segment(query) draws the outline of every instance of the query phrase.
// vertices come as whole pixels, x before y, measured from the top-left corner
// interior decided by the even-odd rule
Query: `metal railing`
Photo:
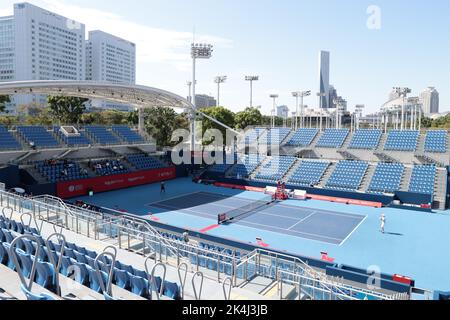
[[[56,233],[56,228],[64,228],[93,239],[102,241],[110,245],[133,252],[154,260],[156,264],[160,262],[177,267],[181,265],[187,265],[192,272],[202,272],[204,276],[220,282],[231,280],[232,285],[236,287],[241,286],[257,276],[261,276],[278,281],[281,286],[288,284],[294,285],[303,281],[314,287],[315,292],[322,292],[325,299],[337,298],[342,299],[353,299],[364,298],[363,294],[356,297],[348,293],[358,292],[384,300],[393,298],[375,291],[366,290],[362,288],[353,288],[315,269],[299,258],[266,250],[260,249],[247,253],[242,251],[239,255],[235,252],[213,250],[200,247],[194,240],[188,243],[170,238],[166,238],[162,235],[166,230],[155,228],[143,219],[120,212],[121,215],[114,215],[115,212],[107,213],[101,213],[66,204],[61,199],[50,196],[42,196],[30,198],[0,190],[0,206],[12,208],[15,212],[31,214],[35,219],[44,220],[53,225]],[[318,298],[303,289],[302,294],[313,298]]]

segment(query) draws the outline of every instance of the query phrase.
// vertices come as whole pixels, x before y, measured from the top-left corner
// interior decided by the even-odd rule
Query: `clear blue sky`
[[[382,0],[316,0],[312,1],[290,0],[134,0],[121,1],[100,0],[31,0],[30,2],[85,23],[88,30],[98,28],[136,41],[138,53],[138,83],[162,88],[173,91],[183,96],[187,95],[186,81],[191,78],[189,47],[194,26],[199,38],[215,43],[214,57],[209,61],[200,61],[198,69],[198,93],[217,95],[213,79],[217,75],[228,75],[229,81],[223,86],[221,104],[236,111],[249,104],[248,84],[243,81],[244,74],[260,75],[261,79],[255,86],[254,104],[261,105],[266,113],[271,109],[270,93],[280,93],[279,103],[293,107],[292,91],[310,89],[314,92],[318,92],[318,53],[321,49],[331,51],[331,72],[330,81],[342,96],[347,99],[351,108],[356,104],[365,104],[369,111],[376,111],[387,99],[388,94],[393,86],[409,86],[415,95],[428,86],[435,86],[441,95],[441,111],[450,110],[450,71],[448,35],[450,31],[450,0]],[[381,11],[381,30],[371,30],[367,26],[367,7],[377,5]],[[0,13],[7,13],[16,1],[4,0],[0,6]],[[309,98],[305,102],[310,105],[317,105],[317,98]]]

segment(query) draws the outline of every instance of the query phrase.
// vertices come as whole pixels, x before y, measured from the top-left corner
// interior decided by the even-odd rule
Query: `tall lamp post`
[[[405,112],[406,98],[408,94],[412,92],[413,91],[409,88],[405,87],[396,87],[392,88],[402,97],[403,97],[401,111],[401,129],[402,131],[405,130],[406,126],[405,121]]]
[[[217,85],[217,106],[220,106],[220,86],[221,84],[226,82],[227,78],[227,76],[217,76],[214,81]]]
[[[275,126],[275,120],[276,104],[276,99],[280,96],[276,94],[272,94],[271,96],[270,94],[270,98],[274,99],[273,100],[272,118],[272,128],[276,127]]]
[[[249,81],[250,83],[250,107],[253,107],[253,82],[255,81],[259,81],[259,76],[246,76],[245,79],[245,81]]]
[[[296,115],[295,128],[296,130],[299,128],[298,121],[298,117],[300,113],[300,127],[304,127],[304,120],[303,122],[304,114],[304,97],[310,96],[311,95],[311,91],[296,91],[298,92],[293,92],[292,94],[296,99]],[[298,100],[300,97],[301,101],[300,105],[301,105],[299,114],[299,107]]]
[[[192,81],[187,81],[186,84],[188,87],[188,101],[192,103],[192,97],[191,93]]]
[[[323,127],[322,122],[322,115],[323,117],[322,110],[322,98],[326,96],[326,94],[322,92],[318,92],[320,93],[317,93],[317,95],[319,99],[319,105],[320,121],[320,130],[321,132]]]
[[[196,90],[195,92],[196,86],[196,59],[209,59],[212,57],[213,47],[211,44],[205,44],[191,43],[191,55],[193,62],[193,69],[192,92],[192,102],[193,106],[191,124],[191,151],[195,151],[195,128],[196,108],[197,110],[196,103]]]

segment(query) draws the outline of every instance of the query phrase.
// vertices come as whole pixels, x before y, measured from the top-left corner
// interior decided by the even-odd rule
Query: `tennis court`
[[[281,203],[270,203],[262,206],[250,214],[246,214],[235,221],[234,224],[293,236],[306,239],[337,245],[342,245],[367,217],[360,215],[292,206]],[[153,203],[147,205],[155,214],[169,211],[211,219],[217,224],[218,215],[243,208],[251,208],[255,200],[206,192],[196,192]],[[228,225],[221,225],[220,228],[226,228]]]

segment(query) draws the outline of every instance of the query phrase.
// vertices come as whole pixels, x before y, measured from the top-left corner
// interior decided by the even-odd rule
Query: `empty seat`
[[[123,142],[133,144],[140,143],[144,143],[145,141],[142,136],[141,137],[138,133],[127,126],[112,126],[112,131],[120,137]]]
[[[0,125],[0,151],[13,150],[18,150],[22,148],[19,142],[14,138],[13,134],[8,131],[6,127]]]
[[[110,145],[118,144],[120,143],[119,139],[115,136],[113,135],[111,131],[107,130],[107,128],[102,126],[86,126],[85,129],[86,132],[92,140],[99,144]]]
[[[406,130],[402,131],[398,130],[393,130],[389,132],[385,145],[384,149],[387,151],[405,151],[412,152],[416,151],[419,137],[420,135],[419,131],[414,131]]]
[[[368,168],[368,163],[363,161],[340,161],[333,172],[326,185],[327,188],[341,190],[357,190],[360,186]]]
[[[44,127],[38,126],[18,126],[17,131],[23,139],[27,141],[28,144],[33,143],[36,148],[55,148],[60,146],[58,142],[53,135],[49,132]]]
[[[148,299],[149,297],[149,284],[147,279],[139,276],[130,276],[131,290],[131,292],[137,295]]]
[[[256,174],[255,179],[259,180],[270,181],[275,182],[282,179],[295,162],[297,158],[288,156],[276,156],[269,158],[271,159],[266,165],[262,166],[258,173]]]
[[[168,166],[161,161],[154,157],[152,157],[142,153],[139,154],[135,154],[127,155],[127,160],[134,166],[138,169],[143,170],[151,170],[155,169],[164,168]]]
[[[124,289],[128,289],[131,287],[130,280],[131,274],[124,270],[120,270],[116,268],[114,268],[114,280],[116,285]]]
[[[299,129],[298,129],[287,144],[287,146],[304,147],[310,146],[313,141],[316,137],[319,132],[319,130],[318,129],[303,128]]]
[[[448,149],[448,132],[444,130],[437,130],[433,131],[428,131],[426,136],[425,143],[425,152],[438,153],[446,153]]]
[[[400,190],[401,183],[405,168],[403,164],[397,164],[381,163],[377,165],[377,166],[368,189],[369,192],[374,193],[393,193]]]
[[[341,148],[345,141],[349,133],[349,129],[328,129],[324,131],[324,132],[317,143],[316,147],[329,148]]]
[[[273,128],[268,130],[267,135],[267,145],[272,146],[280,146],[281,144],[287,137],[290,134],[291,130],[290,128]]]
[[[418,165],[413,168],[409,189],[410,192],[418,193],[427,194],[433,195],[434,193],[436,177],[437,170],[435,165]]]
[[[231,170],[230,175],[234,177],[238,177],[239,176],[243,178],[245,178],[249,177],[252,172],[262,163],[265,158],[266,157],[258,155],[252,154],[248,155],[238,155],[237,163]]]
[[[85,132],[80,131],[79,130],[78,135],[73,135],[67,136],[61,131],[61,127],[56,127],[55,126],[54,131],[58,136],[67,146],[72,147],[85,147],[91,145],[91,141],[86,137]]]
[[[349,146],[349,149],[363,149],[372,150],[377,148],[380,142],[382,135],[382,131],[380,130],[357,130],[353,136]]]
[[[315,186],[319,183],[330,164],[329,162],[313,161],[303,161],[300,165],[290,177],[288,183],[291,184],[303,186]]]

